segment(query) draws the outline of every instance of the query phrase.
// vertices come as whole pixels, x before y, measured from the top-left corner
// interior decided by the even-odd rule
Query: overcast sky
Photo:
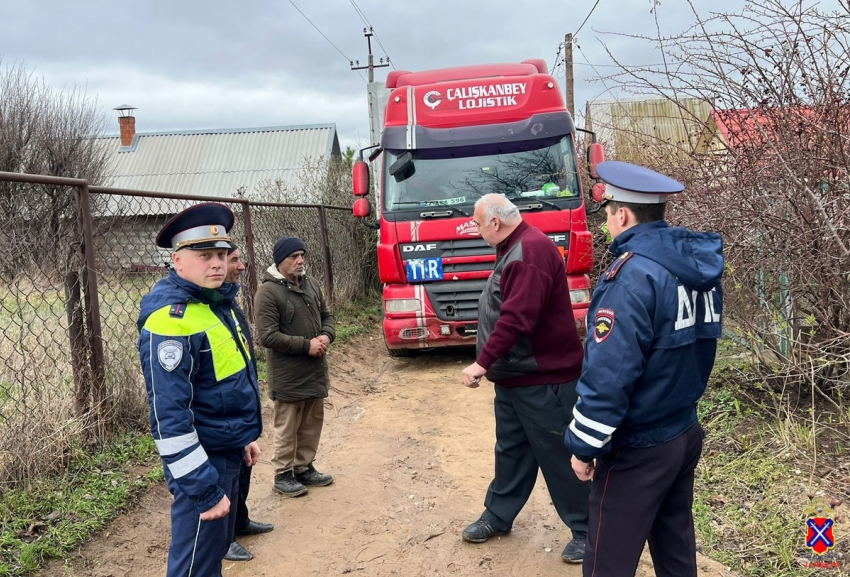
[[[349,58],[365,65],[367,48],[358,7],[378,35],[372,46],[376,58],[389,55],[396,69],[416,70],[481,63],[518,62],[527,58],[543,58],[551,68],[565,33],[577,31],[597,0],[525,1],[420,0],[291,0],[137,0],[133,2],[82,0],[0,0],[0,52],[4,65],[21,62],[55,89],[82,85],[110,116],[118,115],[110,109],[125,103],[134,106],[138,132],[336,123],[342,147],[369,144],[365,73],[350,71]],[[661,58],[649,45],[616,34],[656,33],[651,0],[601,0],[577,36],[574,54],[576,105],[580,114],[588,100],[607,95],[605,86],[588,81],[596,75],[590,63],[602,74],[610,63],[602,42],[621,60],[636,64],[654,63]],[[662,33],[674,33],[687,27],[695,20],[685,0],[663,0],[657,10]],[[739,8],[744,0],[692,0],[701,14]],[[383,80],[389,68],[376,69],[376,79]],[[296,5],[328,39],[297,11]],[[556,72],[563,90],[563,68]],[[117,120],[108,131],[117,134]]]

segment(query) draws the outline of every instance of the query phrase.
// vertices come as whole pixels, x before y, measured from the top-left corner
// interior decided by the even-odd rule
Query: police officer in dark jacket
[[[275,528],[273,524],[255,521],[250,519],[247,504],[247,498],[249,493],[252,468],[243,461],[240,472],[238,499],[236,505],[235,536],[249,536],[269,532]],[[239,285],[242,272],[246,271],[241,251],[236,244],[231,243],[227,258],[227,273],[224,282]],[[249,324],[245,315],[238,303],[234,302],[234,309],[240,326],[246,338],[252,360],[256,370],[256,358]],[[252,559],[254,555],[234,539],[226,555],[224,560],[235,561],[247,561]]]
[[[694,471],[702,451],[703,430],[697,420],[696,403],[705,390],[715,358],[717,340],[721,335],[723,254],[720,235],[670,227],[664,219],[667,196],[683,191],[682,184],[653,171],[623,162],[608,161],[598,165],[598,174],[606,184],[604,204],[615,260],[601,277],[590,304],[583,371],[577,387],[579,398],[564,440],[573,453],[572,466],[579,479],[592,480],[588,539],[583,571],[585,577],[633,577],[647,539],[658,577],[697,577],[695,538],[692,514]]]
[[[201,576],[220,577],[222,561],[233,539],[239,476],[242,462],[255,465],[261,453],[256,441],[262,432],[258,380],[247,339],[236,316],[235,300],[239,286],[225,283],[227,250],[231,247],[228,232],[234,224],[234,214],[225,205],[207,202],[187,209],[168,221],[155,240],[158,247],[171,249],[174,269],[141,300],[139,352],[150,404],[152,434],[164,465],[165,476],[174,500],[171,507],[172,537],[168,559],[167,577]]]

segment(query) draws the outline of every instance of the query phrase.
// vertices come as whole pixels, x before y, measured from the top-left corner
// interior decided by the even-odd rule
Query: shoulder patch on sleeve
[[[594,322],[594,326],[593,335],[594,339],[597,344],[601,343],[609,337],[614,328],[615,318],[615,311],[608,308],[601,308],[597,310]]]
[[[179,365],[183,357],[183,346],[182,342],[175,340],[167,340],[159,343],[157,350],[159,363],[166,371],[171,372]]]
[[[614,279],[625,262],[629,260],[634,254],[634,253],[627,251],[615,260],[603,276],[605,281],[609,281]]]
[[[171,306],[169,313],[171,317],[179,318],[183,318],[185,314],[187,308],[185,303],[178,303],[180,304],[175,304]]]

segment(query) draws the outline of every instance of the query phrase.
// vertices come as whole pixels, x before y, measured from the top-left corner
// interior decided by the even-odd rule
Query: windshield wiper
[[[526,210],[534,210],[542,208],[545,205],[549,207],[558,210],[561,208],[559,206],[549,201],[537,198],[533,202],[525,204],[516,204],[517,208],[521,211]]]
[[[427,207],[427,208],[450,209],[458,212],[464,216],[471,216],[468,212],[455,205],[439,204],[439,201],[422,201],[425,202],[435,203]],[[405,207],[426,208],[422,203],[423,202],[408,201],[410,202],[401,202],[393,203],[393,207]],[[434,215],[430,212],[421,214],[427,214],[431,217],[436,216],[451,216],[452,212],[448,211],[442,212],[438,212],[434,211]]]
[[[468,217],[472,216],[470,214],[454,205],[446,205],[445,207],[441,206],[439,207],[442,208],[451,209],[449,210],[434,211],[424,212],[420,213],[420,217],[425,218],[437,218],[450,216],[454,213],[451,211],[456,211],[462,215]]]

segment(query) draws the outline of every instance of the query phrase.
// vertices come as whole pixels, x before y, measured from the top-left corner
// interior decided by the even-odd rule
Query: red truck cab
[[[588,230],[575,146],[575,127],[557,85],[542,60],[528,60],[521,63],[471,66],[417,72],[393,71],[385,84],[390,91],[386,105],[379,155],[380,185],[376,200],[378,212],[378,265],[383,288],[383,333],[390,353],[399,357],[413,350],[456,345],[475,345],[478,319],[478,301],[495,263],[495,250],[484,243],[472,218],[475,201],[488,192],[506,195],[520,210],[524,220],[547,234],[563,254],[576,325],[583,334],[592,289],[587,274],[593,267],[592,235]],[[365,197],[369,190],[366,162],[358,161],[353,168],[355,195]],[[361,198],[355,203],[354,216],[365,217],[372,213],[368,199]]]

